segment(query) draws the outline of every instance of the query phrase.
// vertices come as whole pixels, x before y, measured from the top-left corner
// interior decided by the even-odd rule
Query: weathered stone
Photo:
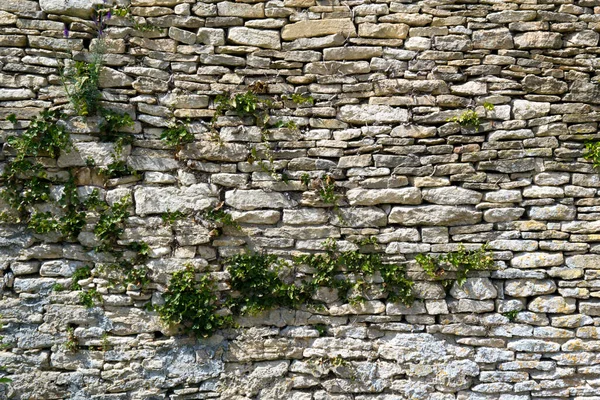
[[[201,211],[218,204],[218,197],[216,187],[208,184],[196,184],[191,186],[179,188],[169,187],[146,187],[140,188],[134,191],[134,196],[136,207],[136,213],[141,215],[162,213],[179,211],[183,212],[190,211]]]
[[[538,268],[545,267],[562,265],[564,263],[564,259],[562,253],[528,253],[530,254],[525,254],[514,257],[511,261],[511,265],[516,268]]]
[[[559,49],[562,45],[562,37],[560,33],[550,32],[527,32],[525,33],[516,35],[514,38],[514,42],[517,49],[530,49],[534,48],[549,49]]]
[[[418,189],[414,188],[388,189],[352,189],[345,193],[350,205],[367,205],[390,204],[411,204],[416,205],[421,203],[421,193]]]
[[[566,83],[551,77],[538,77],[534,75],[527,75],[522,82],[524,89],[530,92],[538,94],[560,94],[564,93],[569,89]]]
[[[556,285],[554,281],[548,280],[518,279],[520,280],[510,280],[506,281],[504,289],[506,295],[516,297],[526,297],[542,295],[554,293],[556,290]]]
[[[197,43],[208,45],[213,45],[217,46],[225,44],[225,34],[224,30],[220,29],[208,28],[199,28],[197,32]]]
[[[576,211],[575,207],[559,204],[555,205],[549,206],[532,206],[529,212],[529,216],[533,219],[540,220],[553,221],[570,220],[574,219],[576,215]]]
[[[465,207],[443,206],[420,206],[416,207],[393,207],[389,217],[389,222],[401,224],[408,226],[434,226],[438,225],[443,226],[451,226],[475,224],[481,221],[482,213],[470,209]]]
[[[515,119],[531,119],[541,117],[547,115],[550,111],[550,103],[533,102],[525,100],[515,100],[513,103],[513,112]]]
[[[228,40],[234,43],[243,45],[254,46],[270,49],[280,49],[281,47],[279,33],[274,31],[268,31],[256,29],[252,29],[243,27],[235,27],[230,29],[229,28]]]
[[[409,30],[409,26],[405,24],[377,23],[379,24],[364,23],[359,25],[358,35],[361,37],[384,38],[387,39],[403,39],[407,37]]]
[[[226,192],[225,199],[226,204],[239,210],[251,210],[263,208],[290,208],[295,206],[295,202],[289,199],[283,193],[270,193],[259,190],[236,190]]]
[[[341,34],[347,37],[356,37],[356,29],[354,23],[349,19],[325,19],[323,20],[309,20],[301,21],[291,24],[285,25],[281,32],[282,39],[288,41],[300,38],[306,38],[329,35],[336,34]]]
[[[228,17],[256,18],[265,18],[264,3],[248,4],[236,2],[219,1],[217,4],[218,15]]]
[[[570,314],[576,311],[576,299],[565,298],[557,296],[539,296],[541,297],[536,297],[533,301],[529,303],[528,308],[530,311],[537,312],[549,313],[566,314]]]
[[[478,204],[481,200],[483,196],[482,194],[476,191],[452,186],[454,187],[444,187],[428,189],[423,189],[423,200],[434,204],[453,205]]]
[[[546,341],[542,340],[528,339],[522,339],[512,342],[508,343],[507,348],[510,350],[525,352],[539,353],[542,352],[556,352],[560,350],[560,344]]]
[[[482,30],[477,30],[473,32],[472,40],[475,48],[488,49],[492,50],[497,49],[511,49],[514,47],[513,38],[508,29],[504,28],[498,28],[500,29]]]
[[[406,109],[396,108],[383,105],[364,105],[362,106],[348,105],[340,108],[337,118],[345,122],[355,124],[385,124],[407,122],[408,120],[408,113]]]
[[[458,299],[467,299],[482,300],[493,299],[497,297],[497,290],[488,278],[468,278],[465,283],[461,286],[455,282],[450,290],[450,295]]]
[[[514,22],[530,21],[536,19],[537,14],[534,10],[522,11],[505,10],[500,12],[491,13],[487,14],[486,18],[493,23],[504,24]]]
[[[570,268],[586,269],[587,268],[594,268],[600,265],[600,255],[590,254],[585,255],[578,255],[567,257],[565,261],[566,266]]]
[[[191,159],[217,161],[224,161],[228,162],[245,161],[249,154],[249,150],[246,145],[235,143],[224,143],[204,142],[202,143],[191,143],[186,145],[181,151],[181,156]]]
[[[39,3],[41,9],[45,12],[51,14],[66,15],[84,18],[89,18],[91,15],[95,5],[103,4],[103,0],[40,0]]]

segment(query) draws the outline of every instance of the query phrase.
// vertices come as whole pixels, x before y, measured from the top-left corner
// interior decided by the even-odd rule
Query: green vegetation
[[[4,376],[0,376],[0,384],[13,382],[12,381],[11,379]],[[0,372],[5,372],[6,370],[7,369],[3,366],[0,366]],[[3,349],[7,347],[7,345],[5,344],[1,344],[0,347],[0,349]],[[1,319],[0,320],[0,331],[3,330],[3,325]],[[3,336],[0,335],[0,341],[4,340],[3,339]]]
[[[227,263],[227,270],[231,277],[231,289],[239,293],[239,296],[232,297],[229,302],[234,312],[243,314],[260,312],[278,306],[293,307],[305,300],[301,288],[291,283],[284,282],[279,275],[287,264],[274,255],[252,254],[242,254],[232,257]]]
[[[71,352],[77,352],[79,349],[79,344],[74,332],[74,328],[72,326],[68,326],[66,330],[66,340],[63,344],[66,351]]]
[[[95,289],[91,289],[87,291],[83,291],[79,293],[79,302],[87,308],[93,308],[96,304],[96,302],[101,302],[102,300],[102,296]]]
[[[234,220],[231,214],[223,210],[224,203],[222,202],[215,207],[209,208],[204,214],[204,218],[216,224],[218,229],[225,226],[229,226],[239,230],[241,228],[239,224]],[[220,229],[217,233],[220,235]]]
[[[168,211],[160,215],[163,221],[163,223],[171,225],[177,221],[182,219],[186,216],[185,215],[182,211],[177,211],[171,212],[172,211]]]
[[[194,136],[188,129],[188,124],[184,123],[180,121],[174,121],[168,128],[164,129],[160,139],[170,146],[180,147],[182,144],[191,142],[194,140]]]
[[[133,139],[131,135],[120,131],[124,128],[130,127],[134,125],[134,121],[128,113],[123,113],[123,114],[104,108],[99,111],[102,117],[99,127],[101,134],[100,139],[105,142],[114,142],[117,149],[117,153],[119,153],[124,145],[132,143]]]
[[[61,68],[61,76],[63,80],[63,86],[70,101],[77,115],[86,116],[94,114],[99,108],[99,103],[101,96],[99,88],[100,71],[102,66],[100,57],[96,57],[93,61],[89,62],[83,61],[76,61],[71,68]]]
[[[135,176],[139,175],[137,171],[128,166],[126,162],[121,160],[117,160],[109,164],[104,168],[100,168],[98,171],[101,175],[108,179],[124,177],[125,176],[131,176],[131,175]]]
[[[600,141],[590,141],[585,144],[585,149],[584,158],[587,160],[592,161],[594,168],[600,168]]]
[[[102,213],[94,229],[94,232],[97,237],[102,243],[99,250],[103,251],[109,249],[116,244],[117,239],[124,232],[123,224],[125,220],[130,215],[128,209],[132,204],[129,196],[125,196],[125,197],[116,202]]]
[[[87,279],[91,277],[91,268],[88,266],[84,266],[84,267],[77,269],[73,274],[71,278],[71,283],[70,288],[73,290],[80,290],[82,289],[78,282],[78,281]]]
[[[304,104],[314,105],[315,101],[313,97],[312,96],[300,93],[294,93],[289,96],[284,96],[284,99],[289,99],[293,102],[298,105],[306,105]]]
[[[197,283],[193,268],[189,266],[173,275],[164,296],[165,304],[158,309],[160,317],[168,324],[182,324],[185,329],[204,336],[212,334],[215,330],[229,325],[231,318],[225,318],[221,312],[214,316],[220,305],[232,315],[254,314],[277,307],[297,308],[306,305],[322,308],[323,304],[313,299],[317,291],[321,286],[337,289],[339,299],[353,303],[360,303],[369,297],[371,288],[369,283],[373,276],[380,275],[383,280],[382,289],[390,301],[399,301],[407,305],[413,304],[412,282],[407,276],[404,267],[397,265],[384,263],[379,253],[364,254],[357,250],[340,251],[334,240],[329,240],[324,243],[325,253],[301,255],[288,262],[273,255],[254,253],[239,254],[225,261],[226,269],[230,277],[229,284],[232,292],[222,295],[220,301],[214,290],[215,283],[206,275]],[[310,270],[310,276],[297,275],[301,266],[303,270]],[[322,326],[316,328],[322,336],[327,330]]]
[[[303,291],[312,294],[321,286],[338,289],[338,295],[341,299],[353,302],[359,302],[365,300],[368,296],[370,287],[367,278],[379,273],[383,279],[383,288],[390,301],[399,301],[408,305],[412,304],[413,300],[412,288],[413,282],[407,278],[405,268],[398,265],[384,263],[379,253],[362,253],[356,250],[348,251],[340,251],[335,241],[329,239],[324,244],[326,253],[304,255],[294,258],[296,263],[308,266],[314,271],[311,280],[305,284]]]
[[[460,287],[464,284],[470,271],[477,270],[488,270],[494,267],[494,263],[492,253],[488,251],[487,246],[483,245],[480,249],[467,251],[463,245],[460,245],[457,251],[441,255],[436,257],[422,254],[417,255],[415,259],[430,277],[450,283],[447,279],[449,269],[456,273],[456,282]]]
[[[287,176],[276,172],[274,165],[275,158],[268,139],[268,129],[274,126],[271,122],[271,111],[275,104],[273,100],[257,94],[266,92],[266,84],[257,81],[247,92],[234,94],[224,93],[216,96],[215,101],[216,108],[211,123],[211,130],[215,139],[220,140],[219,136],[216,130],[216,124],[219,118],[229,112],[234,114],[238,117],[244,119],[248,118],[252,120],[255,125],[261,129],[262,145],[260,149],[253,147],[247,162],[252,164],[256,162],[261,169],[275,179],[287,182]],[[281,123],[280,128],[287,123]]]
[[[516,318],[520,312],[520,310],[513,310],[511,311],[510,311],[502,313],[502,315],[506,317],[510,322],[514,322],[516,319]]]
[[[471,127],[475,129],[479,128],[481,122],[479,116],[476,111],[472,110],[465,110],[461,115],[452,117],[447,120],[449,122],[454,122],[458,123],[461,127]]]
[[[163,295],[164,305],[157,308],[158,313],[163,321],[170,324],[180,324],[187,331],[202,337],[210,336],[214,331],[226,325],[227,318],[216,313],[218,309],[217,302],[217,297],[214,293],[214,282],[208,275],[204,275],[199,282],[196,281],[194,268],[188,265],[183,269],[173,274],[167,290]]]

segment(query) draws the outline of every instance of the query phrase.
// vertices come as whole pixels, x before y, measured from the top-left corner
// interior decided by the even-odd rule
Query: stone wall
[[[112,144],[100,142],[94,118],[68,120],[77,149],[47,162],[48,171],[74,170],[79,188],[97,187],[110,203],[129,193],[134,203],[122,240],[145,240],[152,250],[147,264],[152,282],[144,287],[110,287],[98,276],[83,283],[101,293],[103,303],[89,310],[79,303],[77,291],[52,291],[56,283],[68,285],[75,270],[85,264],[96,268],[99,262],[89,228],[72,241],[55,234],[38,235],[18,224],[0,223],[0,269],[3,275],[0,306],[5,347],[0,358],[13,382],[1,387],[0,397],[15,399],[205,399],[390,400],[394,399],[461,400],[599,399],[600,375],[600,280],[599,174],[585,156],[585,142],[598,138],[600,91],[598,84],[600,0],[411,1],[323,0],[243,1],[131,0],[130,16],[110,19],[101,81],[105,106],[129,113],[136,121],[130,131],[136,140],[121,155],[139,174],[106,181],[84,162],[91,156],[100,168],[111,162]],[[239,328],[224,330],[205,340],[172,333],[146,305],[159,304],[170,275],[191,262],[199,272],[211,271],[225,291],[228,279],[218,261],[248,248],[282,256],[318,251],[327,237],[350,249],[365,236],[374,236],[387,261],[405,265],[415,283],[416,302],[408,308],[374,295],[364,303],[350,306],[332,298],[321,311],[280,309],[238,319]],[[0,118],[15,114],[19,123],[0,122],[0,170],[12,156],[6,137],[22,133],[28,121],[43,109],[68,107],[56,59],[89,59],[88,49],[97,42],[90,15],[91,0],[0,0]],[[294,122],[297,128],[272,128],[265,139],[271,147],[276,171],[290,177],[285,183],[248,161],[252,149],[266,145],[258,128],[231,115],[217,121],[218,143],[209,130],[216,95],[224,92],[241,93],[258,82],[275,102],[272,121]],[[495,271],[475,271],[462,288],[455,284],[448,293],[413,261],[416,255],[478,248],[486,242],[494,253]],[[177,150],[164,144],[159,137],[173,116],[188,122],[196,141]],[[215,237],[202,212],[222,202],[242,230],[226,227]],[[315,188],[300,181],[305,173],[314,181],[329,173],[340,196],[339,208],[323,202]],[[474,110],[482,121],[477,128],[447,121]],[[188,216],[169,227],[160,217],[164,212],[185,211]],[[281,97],[304,92],[316,102],[298,105]],[[70,326],[80,349],[74,352],[64,349]],[[165,28],[161,31],[134,29],[134,24]]]

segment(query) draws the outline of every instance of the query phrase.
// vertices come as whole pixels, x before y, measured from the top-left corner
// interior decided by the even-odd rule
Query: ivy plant
[[[166,144],[170,146],[179,147],[183,144],[192,142],[194,140],[194,136],[189,130],[188,124],[184,123],[180,121],[172,122],[168,128],[164,129],[161,135],[161,140],[165,141]]]
[[[214,290],[215,283],[208,275],[204,275],[198,282],[195,277],[195,272],[192,266],[188,265],[183,269],[173,274],[166,291],[163,295],[164,304],[156,309],[162,320],[169,324],[180,325],[187,331],[202,337],[210,336],[216,330],[226,325],[227,318],[216,313],[218,309],[217,300]]]
[[[464,284],[470,271],[477,270],[487,270],[493,268],[494,264],[493,255],[485,244],[476,250],[467,250],[461,243],[457,251],[436,256],[421,254],[417,255],[415,259],[418,263],[430,277],[450,283],[447,279],[449,269],[456,273],[456,282],[460,287]]]

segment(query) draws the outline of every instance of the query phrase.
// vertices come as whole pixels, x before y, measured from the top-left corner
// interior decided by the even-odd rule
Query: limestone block
[[[228,40],[234,43],[243,45],[260,47],[270,49],[280,49],[281,45],[279,33],[275,31],[255,29],[253,29],[242,27],[236,27],[229,29]]]
[[[235,189],[235,190],[226,192],[225,200],[226,204],[239,210],[252,210],[264,208],[291,208],[295,206],[296,202],[291,200],[282,193],[274,192],[267,192],[260,190],[246,190]]]
[[[365,125],[363,124],[384,124],[406,122],[408,121],[408,111],[405,109],[398,108],[382,105],[347,105],[341,107],[338,113],[338,119],[348,123]]]
[[[289,41],[300,38],[308,38],[327,35],[340,34],[349,37],[356,37],[356,29],[354,23],[349,19],[333,19],[315,20],[305,20],[284,26],[281,32],[282,39]]]
[[[482,217],[482,213],[466,207],[461,207],[441,205],[435,205],[433,206],[399,207],[393,207],[389,217],[389,223],[396,223],[411,226],[453,226],[474,224],[480,222]]]
[[[92,13],[93,7],[98,4],[103,4],[103,0],[40,0],[39,3],[41,9],[48,14],[66,15],[83,18],[89,18]]]
[[[134,191],[134,196],[136,208],[136,213],[141,215],[152,214],[158,214],[177,211],[201,211],[218,203],[216,187],[208,184],[201,183],[185,187],[178,188],[174,187],[140,187]]]

